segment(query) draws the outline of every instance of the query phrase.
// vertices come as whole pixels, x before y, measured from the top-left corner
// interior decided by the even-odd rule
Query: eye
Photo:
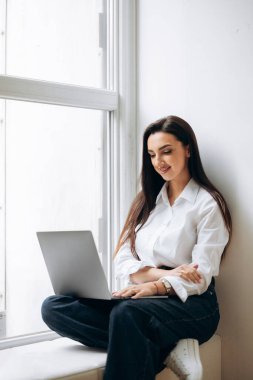
[[[162,153],[168,154],[171,154],[172,152],[172,150],[167,150]]]

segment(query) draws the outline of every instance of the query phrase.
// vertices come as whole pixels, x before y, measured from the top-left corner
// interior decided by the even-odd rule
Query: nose
[[[160,168],[162,168],[164,165],[164,161],[160,158],[158,157],[156,160],[156,166]]]

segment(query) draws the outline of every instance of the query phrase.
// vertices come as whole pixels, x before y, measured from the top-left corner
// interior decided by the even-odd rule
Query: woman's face
[[[155,170],[162,176],[165,181],[180,180],[189,179],[188,159],[190,155],[188,146],[184,146],[181,142],[177,140],[175,136],[169,133],[161,132],[157,132],[150,135],[147,141],[147,146],[148,152],[150,156],[152,164]]]

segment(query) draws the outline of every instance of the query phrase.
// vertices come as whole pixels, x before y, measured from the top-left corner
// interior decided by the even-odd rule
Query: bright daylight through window
[[[110,112],[117,109],[116,93],[108,74],[112,72],[108,62],[112,55],[109,36],[113,0],[0,0],[0,275],[0,337],[5,338],[47,331],[47,326],[42,322],[40,311],[41,301],[53,292],[36,236],[36,231],[65,230],[91,230],[100,254],[102,262],[106,266],[110,230],[105,226],[109,225],[108,194],[110,189],[107,180],[110,163],[110,135],[111,121]]]

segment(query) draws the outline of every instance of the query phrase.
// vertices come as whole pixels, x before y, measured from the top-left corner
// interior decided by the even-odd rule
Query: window
[[[6,285],[6,295],[7,315],[6,336],[15,336],[45,330],[45,326],[40,317],[40,306],[43,299],[53,292],[43,260],[36,236],[36,231],[59,230],[92,230],[97,246],[101,249],[99,242],[99,224],[102,219],[103,169],[103,111],[66,107],[6,100],[6,224],[6,266],[7,270]]]
[[[92,229],[109,282],[111,278],[110,260],[118,230],[119,202],[114,190],[118,189],[119,151],[117,84],[117,42],[118,14],[117,1],[107,0],[37,0],[0,0],[0,149],[0,334],[5,337],[33,334],[47,330],[40,317],[40,303],[52,290],[35,235],[36,230]],[[127,3],[121,7],[123,14]]]
[[[103,4],[105,11],[106,2],[91,0],[7,0],[6,17],[7,30],[6,41],[7,46],[6,53],[6,74],[14,76],[87,86],[96,87],[106,87],[106,81],[103,75],[103,61],[106,57],[106,33],[103,33],[106,12],[103,12]]]

